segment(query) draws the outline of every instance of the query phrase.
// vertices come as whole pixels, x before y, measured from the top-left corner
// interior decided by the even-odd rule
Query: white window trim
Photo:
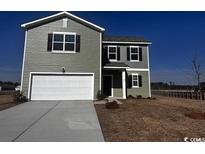
[[[76,53],[76,33],[72,32],[53,32],[52,38],[52,53],[60,53],[58,54],[65,53]],[[75,39],[74,44],[74,50],[72,51],[65,51],[65,42],[66,44],[65,39],[65,35],[70,35],[68,34],[73,35],[74,35]],[[53,49],[54,47],[54,34],[60,34],[64,35],[63,40],[63,50],[55,50]]]
[[[117,46],[108,46],[108,57],[109,61],[117,61]],[[109,56],[109,48],[112,47],[116,48],[116,52],[115,53],[116,55],[116,59],[110,59]],[[113,54],[113,53],[112,52],[112,54]]]
[[[139,46],[130,46],[130,62],[139,62]],[[131,51],[132,48],[137,48],[138,49],[138,53],[132,53]],[[138,60],[132,60],[131,56],[132,58],[132,54],[134,55],[138,55]]]
[[[132,88],[139,88],[139,74],[137,73],[132,73]],[[136,86],[134,86],[133,82],[134,84],[134,81],[137,81],[138,85]],[[133,76],[137,76],[137,80],[133,80]]]

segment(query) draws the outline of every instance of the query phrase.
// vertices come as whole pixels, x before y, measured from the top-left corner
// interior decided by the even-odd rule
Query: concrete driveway
[[[90,101],[32,101],[8,109],[0,112],[0,141],[8,141],[31,142],[36,142],[40,141],[45,142],[87,142],[94,141],[92,142],[100,141],[104,141],[102,133],[93,103]]]

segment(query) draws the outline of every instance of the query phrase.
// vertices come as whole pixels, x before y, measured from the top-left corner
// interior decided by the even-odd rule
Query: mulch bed
[[[106,108],[109,109],[118,109],[119,108],[119,104],[115,101],[111,102],[107,102],[105,105]]]
[[[128,99],[123,101],[123,104],[120,104],[118,109],[106,109],[104,104],[100,104],[95,105],[95,106],[101,126],[105,140],[106,141],[116,142],[133,141],[184,141],[184,137],[205,137],[205,120],[194,119],[184,115],[186,114],[190,114],[191,112],[193,117],[193,111],[200,113],[200,104],[194,100],[178,99],[166,97],[157,97],[156,100],[144,99]]]

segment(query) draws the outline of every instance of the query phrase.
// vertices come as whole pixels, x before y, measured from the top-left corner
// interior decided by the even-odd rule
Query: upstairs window
[[[117,46],[108,46],[108,59],[111,61],[117,61]]]
[[[139,47],[137,46],[131,46],[130,49],[130,61],[139,61]]]
[[[64,35],[62,34],[54,34],[53,37],[53,50],[62,51],[63,51],[64,47],[63,48],[64,44]]]
[[[61,32],[57,33],[56,32],[54,33],[53,34],[53,43],[52,41],[53,46],[52,44],[53,48],[52,51],[55,52],[69,52],[73,53],[76,52],[76,34],[74,33],[59,33]]]
[[[134,62],[138,62],[142,61],[143,58],[142,51],[143,48],[139,46],[131,46],[127,47],[127,61]]]
[[[65,35],[65,51],[73,51],[74,53],[75,49],[75,35]]]

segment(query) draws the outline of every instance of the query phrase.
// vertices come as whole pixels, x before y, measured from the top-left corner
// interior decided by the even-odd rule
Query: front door
[[[103,79],[103,92],[105,96],[112,96],[112,76],[104,76]]]

